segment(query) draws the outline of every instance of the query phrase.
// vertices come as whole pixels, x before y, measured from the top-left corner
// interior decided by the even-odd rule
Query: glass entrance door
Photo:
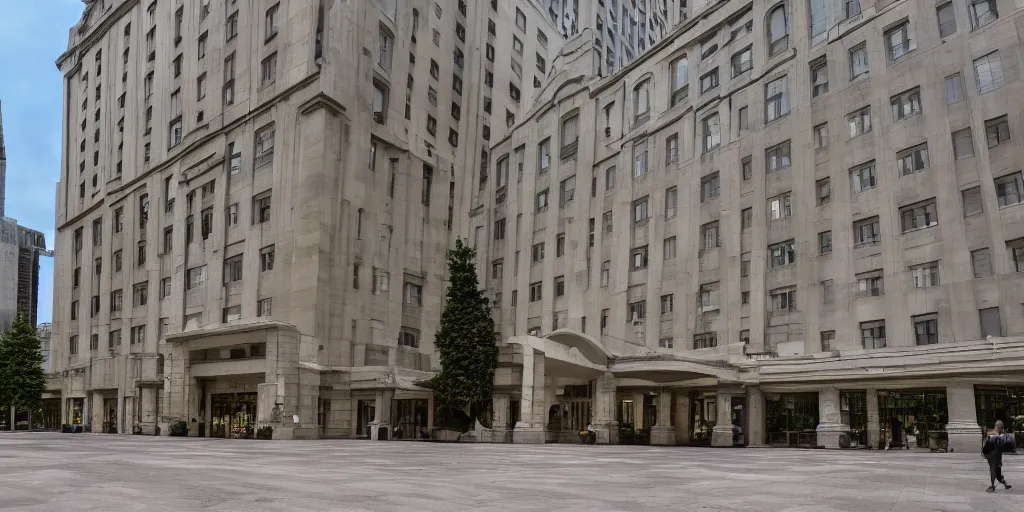
[[[375,399],[364,400],[357,400],[357,415],[356,432],[358,437],[370,438],[370,428],[369,423],[375,420]]]
[[[117,434],[117,398],[106,398],[103,400],[104,414],[103,433],[110,433]]]
[[[228,393],[224,394],[215,394],[211,396],[213,421],[212,436],[222,438],[237,439],[254,438],[255,433],[257,393]]]

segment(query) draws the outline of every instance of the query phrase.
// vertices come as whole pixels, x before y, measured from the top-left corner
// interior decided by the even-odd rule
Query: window
[[[942,39],[957,33],[957,26],[952,2],[939,5],[936,10],[940,36]]]
[[[752,179],[752,157],[748,156],[741,159],[741,169],[742,179],[746,181]]]
[[[945,78],[945,85],[947,104],[954,104],[964,100],[964,96],[962,80],[960,73],[956,73]]]
[[[994,147],[1010,139],[1008,120],[1006,115],[993,119],[985,121],[986,137],[987,143],[989,148]]]
[[[901,176],[904,176],[925,170],[929,167],[929,158],[927,144],[923,144],[903,150],[897,153],[897,169]]]
[[[229,41],[236,37],[238,32],[238,10],[229,15],[227,19],[225,33],[226,31],[226,41]]]
[[[538,145],[538,158],[539,172],[543,173],[547,171],[550,165],[550,139],[546,139]]]
[[[860,0],[844,0],[845,14],[847,19],[855,17],[861,15],[861,9]]]
[[[631,251],[631,270],[636,271],[646,269],[648,265],[648,249],[647,245],[642,247],[636,248]]]
[[[535,204],[535,212],[539,213],[547,210],[548,202],[548,189],[545,189],[536,195]]]
[[[614,189],[616,185],[616,170],[615,165],[606,169],[605,174],[605,189],[606,191]]]
[[[547,37],[542,31],[538,30],[537,35],[537,40],[540,46],[547,49],[548,41]]]
[[[560,257],[564,256],[565,252],[566,244],[566,237],[565,233],[560,233],[556,235],[556,257]]]
[[[1003,336],[999,307],[993,307],[979,310],[979,314],[982,337],[993,336]]]
[[[982,248],[977,250],[971,251],[972,268],[974,273],[974,278],[982,278],[992,276],[992,269],[990,251],[988,248]]]
[[[530,284],[529,289],[529,302],[536,302],[542,300],[543,295],[542,286],[542,282],[536,282]]]
[[[545,246],[544,242],[540,242],[533,245],[531,251],[531,262],[534,264],[541,262],[544,258],[545,254]]]
[[[378,30],[379,34],[378,39],[379,46],[378,50],[377,63],[384,69],[390,71],[391,67],[393,48],[393,43],[394,37],[389,31],[382,26],[378,26]]]
[[[870,349],[885,348],[886,344],[885,324],[884,320],[867,322],[860,322],[862,345],[864,349]]]
[[[638,178],[646,174],[648,170],[647,147],[647,140],[636,144],[633,149],[634,159],[634,178]]]
[[[270,317],[272,310],[272,298],[267,298],[263,299],[259,299],[257,302],[257,317]]]
[[[983,94],[999,88],[1004,84],[1004,75],[999,52],[996,51],[974,60],[974,66],[979,92]]]
[[[113,252],[114,264],[114,272],[120,272],[122,267],[122,250],[117,250]]]
[[[677,209],[677,200],[678,192],[677,187],[674,186],[667,189],[665,195],[665,216],[667,219],[675,217]]]
[[[812,63],[811,67],[812,97],[816,98],[823,95],[828,92],[828,71],[827,60],[823,58]]]
[[[202,59],[205,57],[207,50],[208,32],[204,32],[199,36],[197,45],[198,47],[198,59]]]
[[[912,317],[914,328],[916,343],[918,345],[938,344],[937,319],[937,314],[933,314],[919,315]]]
[[[1011,252],[1014,265],[1014,272],[1024,272],[1024,238],[1019,238],[1007,242],[1007,247]]]
[[[633,202],[633,219],[634,223],[639,223],[645,221],[649,218],[649,212],[648,208],[649,202],[646,196]]]
[[[834,330],[832,331],[824,331],[820,333],[821,347],[822,352],[830,352],[835,341],[836,334]]]
[[[832,304],[834,301],[834,280],[829,280],[821,281],[820,285],[822,293],[822,304]]]
[[[995,0],[969,0],[968,9],[971,21],[972,29],[977,29],[995,21],[999,17]]]
[[[772,312],[784,312],[797,310],[796,291],[795,287],[786,287],[770,291],[769,305]]]
[[[659,348],[665,348],[669,349],[673,348],[673,339],[671,338],[660,338],[659,341]]]
[[[814,127],[814,139],[815,149],[822,149],[827,147],[829,142],[828,139],[828,126],[827,121],[826,123],[822,123]]]
[[[790,191],[768,199],[768,204],[769,220],[779,220],[787,218],[792,215],[792,197]]]
[[[881,237],[879,217],[876,216],[854,222],[853,227],[855,248],[873,245],[881,242]]]
[[[201,286],[205,283],[207,266],[200,266],[191,268],[186,270],[186,290],[190,290]]]
[[[499,259],[492,262],[492,270],[491,275],[492,279],[503,279],[503,260]]]
[[[181,75],[182,69],[183,56],[180,54],[172,60],[173,76],[176,78]]]
[[[768,249],[770,256],[770,268],[775,268],[792,264],[796,262],[795,240],[790,240],[783,242],[774,244],[769,246]]]
[[[976,186],[962,191],[963,215],[966,217],[982,213],[984,211],[983,202],[980,186]],[[1020,199],[1021,187],[1017,186],[1016,189],[1018,202]],[[996,188],[998,196],[1000,191],[998,183]]]
[[[515,53],[521,56],[523,52],[524,47],[522,42],[517,36],[513,35],[513,41],[512,48]]]
[[[914,288],[928,288],[940,285],[939,274],[939,270],[938,261],[912,266],[908,269],[911,276],[911,283]]]
[[[1011,206],[1024,202],[1024,175],[1020,170],[1011,174],[999,177],[994,180],[998,201],[999,207]],[[979,189],[977,202],[980,210],[981,198]]]
[[[791,163],[790,152],[790,141],[788,140],[766,150],[766,174],[770,174],[790,167]]]
[[[133,286],[133,307],[139,307],[147,305],[148,295],[148,283],[144,282],[142,283],[138,283]]]
[[[650,79],[643,81],[635,87],[633,91],[634,113],[635,122],[639,123],[644,121],[649,114],[650,102]]]
[[[224,259],[224,283],[226,284],[241,281],[242,277],[242,256],[240,255],[231,257]]]
[[[890,100],[893,116],[893,121],[895,122],[921,113],[921,108],[920,93],[916,88],[892,97]]]
[[[274,244],[260,249],[260,271],[263,272],[269,271],[274,269],[275,249]]]
[[[871,120],[870,107],[866,107],[849,115],[847,118],[849,126],[850,137],[851,139],[869,132],[871,131]]]
[[[181,142],[183,130],[182,129],[182,120],[180,116],[170,122],[169,131],[169,148],[174,148]]]
[[[873,189],[876,185],[876,179],[874,161],[872,161],[853,168],[850,171],[852,189],[854,193],[860,193],[867,190]]]
[[[646,318],[646,301],[636,301],[628,304],[627,313],[628,316],[627,321],[634,322],[641,321]]]
[[[832,235],[831,231],[819,232],[818,236],[819,254],[827,254],[832,252]]]
[[[694,334],[693,345],[694,350],[717,347],[717,333],[713,332]]]
[[[769,51],[769,55],[773,56],[777,55],[788,48],[788,22],[784,4],[780,4],[768,13],[767,20]]]
[[[752,69],[752,47],[748,45],[748,47],[734,54],[731,58],[732,77],[734,78]]]
[[[405,282],[403,288],[403,304],[414,306],[422,306],[422,285],[410,282]]]
[[[720,176],[718,172],[716,172],[701,179],[701,202],[703,203],[719,197],[720,193]]]
[[[272,197],[270,192],[268,191],[253,197],[253,212],[254,224],[269,222],[271,219],[271,201]]]
[[[700,77],[700,93],[704,94],[718,87],[719,84],[718,67]]]
[[[857,282],[857,296],[861,297],[874,296],[880,296],[884,294],[884,287],[883,274],[882,269],[868,272],[855,275]]]
[[[669,237],[663,240],[663,260],[666,261],[674,259],[676,256],[676,237]]]
[[[703,151],[707,152],[720,145],[720,127],[718,114],[713,114],[705,118],[702,121],[704,138]]]
[[[604,234],[611,234],[613,229],[613,211],[608,211],[603,214],[603,218]]]
[[[506,219],[502,218],[494,222],[494,240],[504,240],[506,236]]]
[[[720,247],[719,246],[719,227],[718,222],[713,222],[703,225],[701,229],[702,239],[702,244],[701,246],[702,250],[708,250]]]
[[[577,150],[579,135],[578,129],[579,121],[579,114],[574,114],[562,122],[561,133],[561,158],[567,158],[575,155]]]
[[[973,149],[973,140],[970,127],[957,131],[952,134],[953,139],[954,153],[957,159],[965,158],[974,156]]]
[[[685,55],[672,62],[672,78],[673,76],[672,88],[671,105],[674,106],[687,98],[688,94],[688,61]]]
[[[765,115],[766,123],[769,123],[789,113],[788,82],[788,77],[784,76],[765,85]]]
[[[746,208],[741,211],[741,230],[748,230],[752,228],[753,219],[752,212],[752,208]]]
[[[737,114],[737,122],[739,131],[747,130],[749,126],[748,121],[748,110],[749,110],[747,106],[743,106],[738,109]]]
[[[674,297],[671,293],[667,295],[662,295],[660,298],[660,309],[661,315],[667,315],[672,313],[674,309]]]
[[[673,134],[666,138],[665,145],[666,152],[665,163],[668,164],[674,164],[678,162],[679,158],[679,139],[678,134]]]
[[[527,23],[526,17],[522,10],[516,7],[516,16],[515,20],[516,26],[520,31],[526,32],[526,21]]]
[[[69,355],[76,355],[78,352],[78,336],[77,335],[73,336],[70,336],[68,341],[69,351]],[[77,317],[75,312],[75,308],[73,306],[72,313],[72,320],[76,319]]]
[[[137,245],[137,266],[141,266],[145,264],[146,260],[146,241],[140,241]]]
[[[905,21],[899,25],[886,31],[884,35],[887,48],[889,61],[893,63],[915,49],[916,44],[911,40],[909,22]]]
[[[866,44],[861,43],[850,50],[849,55],[851,74],[851,80],[855,79],[861,76],[865,75],[869,72],[868,57],[866,46]]]

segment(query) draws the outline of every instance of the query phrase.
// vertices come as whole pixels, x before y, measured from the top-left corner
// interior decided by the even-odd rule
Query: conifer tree
[[[44,360],[40,350],[40,345],[35,328],[31,326],[23,314],[19,314],[8,331],[0,334],[0,407],[8,408],[12,406],[19,410],[37,411],[40,407],[46,381],[43,365]]]

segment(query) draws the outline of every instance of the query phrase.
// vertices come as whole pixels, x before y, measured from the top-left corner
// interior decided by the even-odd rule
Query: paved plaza
[[[1007,456],[1005,468],[1009,481],[1021,487],[987,494],[987,468],[979,455],[893,452],[760,449],[665,448],[620,446],[484,445],[354,441],[249,441],[83,434],[0,433],[0,510],[7,511],[352,511],[698,511],[1000,511],[1024,511],[1024,457]]]

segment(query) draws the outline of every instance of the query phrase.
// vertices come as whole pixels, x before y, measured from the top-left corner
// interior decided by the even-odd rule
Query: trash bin
[[[389,440],[389,428],[386,426],[379,426],[378,429],[378,433],[377,440]]]

